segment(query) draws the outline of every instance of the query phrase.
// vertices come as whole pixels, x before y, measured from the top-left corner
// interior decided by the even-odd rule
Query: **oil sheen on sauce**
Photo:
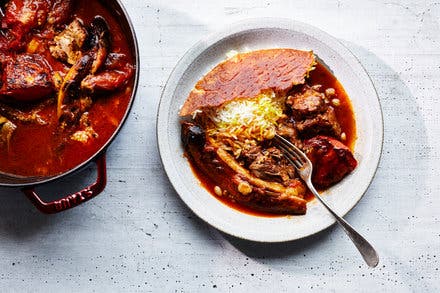
[[[340,105],[335,108],[336,115],[342,130],[346,135],[346,140],[343,144],[347,145],[353,152],[354,145],[356,140],[356,126],[354,112],[349,98],[342,85],[330,71],[321,63],[317,63],[314,70],[309,74],[308,83],[312,85],[318,84],[322,85],[324,89],[329,88],[335,88],[336,96],[340,101]],[[216,195],[214,189],[216,185],[211,179],[198,169],[194,163],[189,158],[190,165],[193,172],[199,180],[201,185],[220,201],[224,204],[232,208],[240,211],[244,213],[256,216],[269,217],[282,217],[286,215],[279,215],[256,211],[242,206],[223,197]],[[305,196],[306,200],[310,201],[314,199],[314,196],[308,191]]]
[[[89,118],[98,137],[86,144],[68,139],[58,128],[58,121],[56,113],[56,102],[53,97],[51,102],[46,103],[38,114],[48,123],[44,125],[17,122],[17,128],[11,140],[9,149],[0,150],[0,172],[20,176],[50,176],[59,174],[69,170],[90,158],[107,142],[119,125],[127,109],[130,99],[133,80],[126,87],[119,91],[113,92],[106,96],[97,97],[89,111]],[[78,0],[76,7],[75,16],[81,18],[85,24],[89,24],[95,15],[102,15],[106,20],[110,29],[112,41],[112,51],[126,54],[133,65],[134,56],[131,55],[127,39],[113,14],[98,1]],[[58,70],[64,66],[61,62],[53,58],[48,52],[45,57],[54,70]]]

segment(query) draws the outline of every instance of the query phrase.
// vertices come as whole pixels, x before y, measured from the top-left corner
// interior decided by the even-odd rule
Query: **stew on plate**
[[[312,182],[322,190],[335,185],[356,168],[357,162],[353,154],[353,149],[356,138],[356,123],[350,100],[343,87],[332,73],[310,52],[291,49],[268,49],[236,54],[215,67],[196,84],[181,109],[180,114],[182,118],[182,140],[186,155],[195,174],[206,189],[214,196],[231,207],[248,213],[261,215],[290,214],[306,214],[307,203],[312,197],[306,186],[299,177],[295,170],[272,141],[275,134],[281,135],[304,151],[313,163],[314,169]]]

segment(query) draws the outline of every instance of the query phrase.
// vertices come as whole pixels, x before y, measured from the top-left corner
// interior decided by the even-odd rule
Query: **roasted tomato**
[[[308,157],[311,161],[313,165],[313,171],[312,180],[315,185],[321,188],[328,187],[340,181],[348,174],[356,168],[357,162],[349,148],[339,141],[330,137],[322,136],[317,136],[306,141],[305,140],[304,147],[305,151]]]

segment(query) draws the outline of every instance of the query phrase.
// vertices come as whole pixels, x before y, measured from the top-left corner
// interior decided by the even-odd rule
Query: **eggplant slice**
[[[84,79],[89,76],[93,76],[104,64],[110,48],[110,34],[108,24],[102,16],[96,16],[93,20],[88,31],[88,38],[84,46],[87,50],[70,69],[64,78],[62,85],[58,93],[57,106],[57,114],[60,121],[71,123],[77,122],[85,109],[81,109],[81,105],[86,104],[81,102],[82,98],[88,100],[82,90],[81,84]]]
[[[217,184],[222,192],[221,196],[227,197],[230,200],[250,209],[257,211],[278,214],[305,214],[307,201],[298,196],[303,186],[294,186],[286,187],[279,183],[264,181],[254,176],[247,170],[240,165],[231,155],[208,139],[204,130],[199,126],[190,122],[182,122],[182,141],[186,151],[187,156],[192,160],[197,168]]]

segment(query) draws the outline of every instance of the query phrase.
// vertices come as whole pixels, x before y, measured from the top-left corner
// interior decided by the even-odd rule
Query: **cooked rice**
[[[276,132],[276,128],[277,122],[283,115],[284,106],[283,99],[276,96],[274,92],[267,92],[250,99],[238,99],[231,101],[212,111],[210,117],[214,124],[213,128],[208,130],[208,134],[212,137],[221,138],[230,138],[244,142],[250,139],[261,141],[273,138]]]

